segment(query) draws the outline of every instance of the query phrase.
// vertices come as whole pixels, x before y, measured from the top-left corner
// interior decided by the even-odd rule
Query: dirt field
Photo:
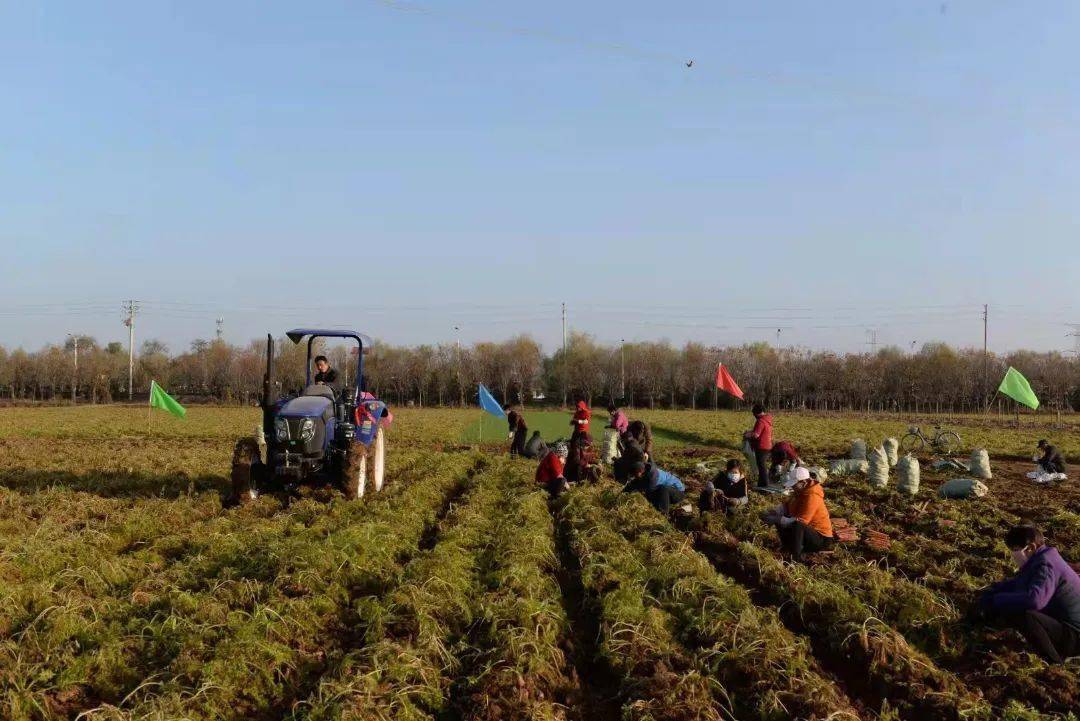
[[[0,409],[0,719],[554,719],[585,720],[1062,718],[1080,706],[1080,661],[1053,668],[1027,652],[1017,633],[975,624],[968,615],[976,592],[1011,568],[1000,536],[1021,518],[1039,524],[1070,561],[1080,561],[1080,494],[1074,481],[1046,489],[1024,479],[1035,439],[1048,436],[1078,461],[1080,422],[990,416],[940,419],[972,445],[989,447],[994,474],[989,495],[978,500],[940,500],[935,490],[954,474],[923,470],[917,497],[870,489],[862,476],[830,477],[825,486],[831,511],[855,527],[860,538],[799,566],[783,561],[773,532],[756,518],[775,498],[755,495],[745,513],[671,520],[608,481],[575,490],[553,505],[532,486],[533,465],[504,455],[505,423],[485,419],[483,447],[473,443],[478,411],[401,409],[391,430],[387,488],[353,503],[330,489],[313,489],[287,506],[271,496],[243,509],[224,505],[232,445],[259,421],[257,409],[193,408],[184,422],[156,414],[148,430],[145,408]],[[694,492],[707,475],[698,464],[717,464],[736,452],[746,413],[631,411],[653,425],[659,463],[680,475]],[[929,430],[936,419],[804,414],[779,416],[776,436],[794,441],[813,462],[844,456],[852,438],[900,436],[912,420]],[[566,414],[526,414],[549,435],[568,423]],[[877,532],[889,542],[866,542]]]

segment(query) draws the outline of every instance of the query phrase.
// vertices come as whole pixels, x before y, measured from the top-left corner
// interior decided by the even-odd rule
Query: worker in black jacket
[[[1066,467],[1063,456],[1057,448],[1049,443],[1044,439],[1039,441],[1037,446],[1042,455],[1037,461],[1038,464],[1043,471],[1049,474],[1054,473],[1066,473]]]

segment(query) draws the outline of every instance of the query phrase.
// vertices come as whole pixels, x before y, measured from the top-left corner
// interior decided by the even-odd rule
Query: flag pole
[[[152,410],[153,390],[155,383],[154,379],[151,382],[150,391],[148,399],[148,436],[151,432],[152,424]]]

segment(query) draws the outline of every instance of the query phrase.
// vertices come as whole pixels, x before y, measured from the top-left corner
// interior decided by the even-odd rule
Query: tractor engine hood
[[[333,404],[328,398],[317,396],[301,396],[289,400],[278,409],[277,416],[291,418],[321,418],[325,421],[333,416]]]

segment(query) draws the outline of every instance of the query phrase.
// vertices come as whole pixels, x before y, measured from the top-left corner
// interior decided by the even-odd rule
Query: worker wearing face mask
[[[1019,571],[1015,577],[992,585],[980,597],[980,608],[987,614],[998,618],[1020,630],[1037,653],[1051,663],[1061,663],[1067,658],[1080,655],[1080,578],[1054,547],[1045,545],[1042,533],[1032,525],[1022,525],[1011,528],[1004,540]]]
[[[699,499],[699,511],[703,513],[708,511],[721,510],[731,512],[748,503],[747,490],[747,482],[742,472],[741,462],[737,459],[731,459],[726,463],[726,468],[705,484]]]

